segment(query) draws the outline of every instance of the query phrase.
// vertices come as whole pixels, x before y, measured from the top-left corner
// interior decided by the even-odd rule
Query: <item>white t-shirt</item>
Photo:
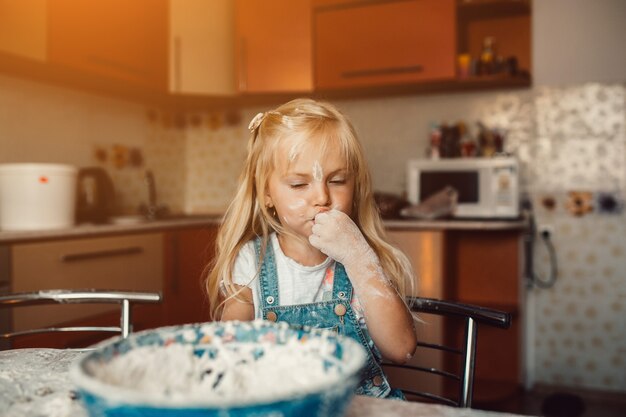
[[[274,252],[279,292],[279,305],[284,306],[326,301],[332,299],[332,287],[334,276],[334,269],[335,261],[330,258],[315,266],[305,266],[286,256],[281,249],[276,233],[272,233],[269,240]],[[257,258],[254,246],[254,241],[249,241],[241,249],[235,261],[233,272],[233,284],[249,287],[252,291],[255,311],[255,318],[262,318],[262,305],[260,291],[260,280],[257,275]],[[355,296],[353,296],[352,305],[358,318],[362,318],[362,313]]]

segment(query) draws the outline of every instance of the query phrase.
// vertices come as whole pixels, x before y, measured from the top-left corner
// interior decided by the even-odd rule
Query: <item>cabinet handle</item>
[[[138,68],[127,64],[123,62],[119,61],[112,60],[107,58],[94,55],[86,55],[86,60],[93,64],[107,69],[111,69],[118,72],[135,77],[141,78],[142,77],[146,77],[148,74],[146,68]]]
[[[314,12],[323,12],[339,10],[364,7],[373,6],[377,5],[381,3],[396,3],[408,0],[353,0],[349,2],[340,2],[336,4],[325,4],[317,5],[313,6]]]
[[[175,36],[173,40],[174,58],[174,90],[177,92],[181,92],[181,61],[182,49],[181,40],[179,36]]]
[[[74,253],[62,255],[60,258],[61,262],[67,263],[88,260],[111,257],[139,254],[143,252],[143,248],[136,246],[123,248],[97,251],[90,252]]]
[[[414,73],[423,72],[424,68],[422,65],[414,65],[416,66],[395,67],[377,68],[357,70],[347,71],[341,73],[341,77],[346,78],[355,78],[373,76],[379,76],[399,74],[410,73]]]
[[[239,78],[239,91],[245,92],[247,89],[247,44],[245,38],[241,38],[240,45],[240,55]]]
[[[171,237],[171,253],[173,254],[171,264],[171,272],[170,289],[173,294],[177,294],[179,289],[179,253],[179,248],[178,235],[176,234]]]

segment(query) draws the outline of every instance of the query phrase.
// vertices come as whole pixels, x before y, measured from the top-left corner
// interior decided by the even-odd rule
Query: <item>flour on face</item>
[[[322,167],[319,162],[319,161],[315,160],[312,169],[312,175],[313,179],[317,182],[319,182],[323,181],[324,177],[324,172]]]

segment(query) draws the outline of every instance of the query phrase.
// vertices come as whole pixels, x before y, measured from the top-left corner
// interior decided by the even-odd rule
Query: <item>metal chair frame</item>
[[[463,346],[459,348],[436,344],[422,342],[418,342],[418,347],[443,351],[461,356],[461,368],[458,375],[441,369],[402,364],[402,365],[384,362],[385,367],[407,369],[434,374],[455,381],[459,384],[459,397],[458,401],[431,393],[402,389],[404,393],[452,406],[468,408],[472,406],[477,338],[477,327],[479,323],[499,328],[506,329],[510,327],[511,319],[510,313],[473,305],[427,298],[415,297],[407,297],[407,303],[413,312],[457,317],[465,320],[465,334]]]
[[[155,303],[160,302],[162,298],[160,293],[127,291],[101,290],[89,289],[85,290],[45,290],[33,292],[14,293],[0,296],[0,308],[9,308],[50,304],[67,304],[80,303],[103,304],[120,304],[120,326],[74,326],[46,327],[11,332],[0,334],[0,339],[10,340],[22,336],[35,334],[59,332],[95,332],[118,333],[125,339],[132,331],[132,305],[136,303]]]

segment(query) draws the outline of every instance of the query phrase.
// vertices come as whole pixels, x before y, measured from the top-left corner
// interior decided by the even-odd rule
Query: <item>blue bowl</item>
[[[248,416],[343,416],[360,378],[360,373],[365,364],[366,354],[361,345],[350,338],[339,336],[330,331],[305,328],[294,328],[282,323],[255,321],[251,322],[226,322],[202,323],[159,328],[131,334],[127,339],[113,338],[99,344],[91,351],[74,363],[70,370],[70,375],[76,386],[82,400],[91,416],[206,416],[227,416],[231,417]],[[192,346],[193,354],[218,355],[220,350],[243,344],[255,344],[251,347],[261,358],[264,349],[272,349],[273,345],[293,344],[295,340],[305,348],[311,347],[322,362],[325,370],[329,370],[329,378],[306,380],[306,385],[294,391],[254,398],[243,395],[224,398],[205,398],[197,395],[189,398],[152,393],[105,382],[96,375],[94,368],[105,366],[114,358],[142,346],[165,346],[173,343]]]

